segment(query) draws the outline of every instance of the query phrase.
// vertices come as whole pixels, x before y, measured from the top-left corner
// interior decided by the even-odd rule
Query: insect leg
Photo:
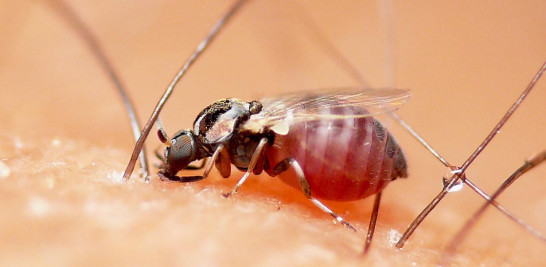
[[[154,154],[161,162],[165,162],[165,158],[164,157],[160,152],[161,146],[159,146],[155,149],[154,150]],[[156,163],[154,163],[154,165],[156,168],[160,168],[162,164]]]
[[[267,138],[262,138],[258,144],[253,154],[249,165],[247,170],[243,176],[231,191],[225,194],[222,195],[227,198],[229,197],[236,192],[241,185],[246,181],[249,176],[254,170],[258,162],[258,161],[263,162],[261,159],[264,157],[265,146],[269,143]]]
[[[157,158],[163,162],[165,162],[165,160],[164,156],[160,153],[160,149],[163,147],[159,146],[158,147],[157,146],[155,150],[154,148],[154,154],[156,157]]]
[[[230,160],[228,151],[225,149],[223,145],[222,144],[221,149],[217,149],[219,154],[214,158],[210,162],[214,162],[216,167],[219,171],[222,176],[222,177],[227,178],[230,176],[231,172],[231,162]]]
[[[303,192],[306,197],[316,206],[323,211],[331,215],[335,219],[343,225],[352,230],[356,232],[356,229],[352,226],[344,219],[338,215],[325,205],[317,199],[311,196],[311,190],[309,185],[305,177],[303,170],[299,164],[294,158],[288,158],[276,164],[270,173],[271,176],[275,176],[285,171],[290,167],[292,167],[296,173]]]
[[[222,152],[225,150],[223,145],[220,145],[215,151],[213,155],[212,156],[212,160],[210,161],[206,161],[206,158],[203,162],[202,165],[206,165],[205,170],[202,176],[182,176],[172,175],[159,170],[158,175],[161,180],[168,180],[182,182],[193,182],[201,180],[207,178],[213,166],[213,162],[215,162],[215,159],[219,157],[222,153],[228,153],[226,152]],[[197,167],[193,167],[196,168],[201,168],[204,166],[199,166]],[[228,158],[227,164],[229,165],[229,160]],[[158,133],[160,132],[159,130]]]
[[[161,171],[159,173],[158,171],[158,176],[161,180],[165,181],[169,181],[184,182],[193,182],[201,180],[205,178],[204,176],[184,176],[182,177],[174,175],[170,175]]]
[[[226,155],[225,149],[224,145],[219,145],[213,154],[210,161],[207,161],[203,175],[203,179],[207,177],[212,169],[213,166],[217,159],[221,156]],[[229,157],[227,157],[227,163],[229,166]],[[221,173],[222,173],[222,169],[219,169]]]
[[[336,64],[340,67],[363,87],[370,87],[364,78],[359,72],[357,68],[341,53],[336,48],[326,37],[321,34],[316,25],[310,17],[305,15],[303,10],[299,10],[300,18],[314,35],[315,42],[322,47],[324,52],[330,56]],[[396,114],[394,112],[389,114],[407,131],[441,162],[445,166],[454,169],[460,170],[460,168],[453,166],[444,158],[416,132]],[[491,204],[509,218],[520,225],[525,229],[531,229],[533,228],[518,218],[496,201],[492,201]],[[470,188],[487,201],[491,200],[489,196],[469,179],[465,176],[464,172],[459,172],[460,176],[463,183],[467,184]],[[387,18],[383,18],[385,25],[390,36],[386,36],[392,38],[393,34],[392,23],[388,17],[393,17],[392,14],[385,14]],[[391,48],[385,50],[385,54],[392,62],[392,54],[389,52],[393,49]],[[382,5],[380,10],[384,13],[390,12],[393,8],[387,8]],[[529,231],[538,238],[542,239],[542,234]],[[453,183],[447,187],[450,189],[456,183]],[[389,76],[393,76],[391,72]],[[386,42],[387,44],[393,42]]]
[[[370,219],[368,231],[367,233],[365,245],[363,253],[366,254],[369,250],[373,237],[377,220],[378,216],[379,209],[381,196],[382,192],[378,192],[375,197],[373,210]]]

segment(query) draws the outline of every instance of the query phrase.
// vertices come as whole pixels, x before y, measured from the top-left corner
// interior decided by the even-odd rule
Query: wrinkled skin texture
[[[118,182],[133,146],[123,109],[112,87],[79,40],[45,3],[30,1],[2,1],[0,11],[1,56],[0,89],[0,159],[6,167],[1,167],[0,189],[3,205],[0,221],[0,257],[4,265],[116,265],[243,265],[277,266],[288,263],[294,266],[326,265],[361,266],[363,262],[375,266],[431,265],[437,262],[442,248],[482,201],[466,187],[463,192],[449,195],[419,228],[402,251],[392,248],[388,240],[391,229],[402,231],[439,190],[445,169],[391,121],[385,123],[404,149],[409,160],[409,178],[393,182],[385,189],[372,250],[366,258],[360,257],[373,199],[346,203],[326,202],[357,228],[357,234],[335,224],[297,192],[274,178],[253,176],[232,199],[226,200],[219,193],[229,191],[241,174],[234,170],[231,179],[223,180],[215,171],[206,181],[190,184],[162,182],[154,175],[149,185],[136,176],[127,184]],[[454,164],[463,162],[530,80],[544,58],[544,3],[498,6],[464,3],[451,4],[432,2],[418,6],[395,6],[396,38],[396,86],[413,89],[414,97],[399,113]],[[185,79],[162,115],[169,134],[190,126],[196,114],[213,100],[232,96],[247,99],[284,90],[331,87],[355,83],[324,54],[298,20],[295,9],[279,7],[268,1],[257,1],[249,5]],[[177,1],[128,6],[118,1],[70,1],[98,35],[130,90],[143,117],[147,117],[167,82],[226,7],[223,1],[206,6]],[[354,6],[353,1],[343,4],[328,2],[299,4],[318,22],[319,27],[375,86],[384,86],[383,41],[375,2]],[[544,80],[483,155],[469,170],[468,176],[490,193],[528,156],[546,147],[543,105],[546,94]],[[535,266],[545,262],[543,245],[497,212],[490,210],[459,249],[455,261],[458,265],[500,265]],[[543,165],[525,175],[499,200],[520,217],[546,233],[546,169]],[[153,137],[147,148],[151,150],[159,144]],[[282,24],[275,16],[289,16]]]

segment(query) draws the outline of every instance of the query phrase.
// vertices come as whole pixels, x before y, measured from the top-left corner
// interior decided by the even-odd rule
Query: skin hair
[[[355,202],[327,204],[356,226],[357,234],[337,225],[294,190],[271,177],[252,177],[232,199],[226,200],[220,194],[231,189],[241,174],[234,170],[231,178],[224,180],[214,171],[206,181],[190,184],[160,182],[155,176],[148,185],[136,178],[125,184],[118,182],[133,145],[122,106],[105,78],[77,37],[54,14],[47,5],[16,0],[0,10],[0,18],[12,22],[0,24],[0,31],[2,56],[0,79],[1,96],[0,175],[1,190],[5,205],[0,223],[2,246],[0,257],[13,265],[27,265],[46,262],[67,265],[128,264],[238,265],[252,263],[273,266],[289,262],[295,265],[328,264],[361,265],[363,260],[371,265],[435,264],[443,248],[465,221],[482,203],[482,199],[467,189],[449,195],[414,234],[403,250],[395,250],[388,242],[393,229],[401,232],[441,188],[441,176],[447,171],[393,122],[386,123],[408,155],[409,179],[392,182],[384,192],[374,242],[367,258],[360,257],[373,198]],[[395,6],[396,50],[396,85],[413,89],[414,97],[399,113],[453,163],[463,162],[526,85],[543,60],[544,28],[540,3],[511,6],[486,6],[462,4],[429,3],[422,6]],[[355,84],[348,75],[329,61],[307,37],[288,9],[277,8],[267,1],[253,1],[183,81],[162,115],[168,134],[189,127],[199,111],[216,99],[232,96],[245,99],[287,91]],[[84,1],[73,6],[96,33],[131,92],[141,116],[145,117],[175,71],[229,3],[205,6],[177,1],[158,6],[130,6],[112,0],[102,6]],[[301,2],[302,9],[312,16],[374,86],[388,85],[381,52],[384,47],[375,3],[359,5]],[[544,118],[541,112],[546,93],[542,82],[466,175],[490,193],[520,165],[525,158],[546,147]],[[454,262],[460,265],[538,265],[544,261],[544,245],[494,210],[490,209],[457,252]],[[543,165],[526,174],[498,199],[532,226],[546,226]],[[154,148],[160,144],[153,137],[147,147]],[[289,19],[282,23],[273,18],[286,15]]]

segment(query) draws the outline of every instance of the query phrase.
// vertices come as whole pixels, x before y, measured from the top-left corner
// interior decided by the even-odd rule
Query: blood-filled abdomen
[[[393,137],[379,122],[372,117],[320,119],[295,123],[290,128],[288,134],[275,136],[274,144],[266,150],[267,159],[266,172],[271,173],[276,164],[288,158],[292,158],[299,163],[310,186],[311,196],[321,199],[343,201],[348,201],[361,199],[379,192],[391,181],[399,177],[407,177],[407,166],[405,156]],[[289,168],[277,176],[284,182],[300,190],[301,186],[293,169]],[[340,108],[331,108],[325,111],[335,115],[366,114],[364,109],[356,107],[342,107]]]

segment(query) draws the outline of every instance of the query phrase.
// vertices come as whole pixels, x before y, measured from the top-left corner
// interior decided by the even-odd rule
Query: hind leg
[[[380,202],[382,192],[378,192],[375,197],[373,210],[370,219],[368,231],[367,233],[365,245],[363,253],[366,254],[369,250],[373,237],[375,229],[376,221],[377,221]]]
[[[343,225],[352,230],[355,231],[357,230],[352,226],[340,216],[338,215],[320,201],[317,199],[311,196],[311,190],[302,168],[296,160],[292,158],[287,158],[276,165],[269,174],[272,176],[275,176],[285,171],[290,167],[294,169],[297,175],[302,191],[307,198],[316,206],[323,211],[329,214],[339,222]]]

